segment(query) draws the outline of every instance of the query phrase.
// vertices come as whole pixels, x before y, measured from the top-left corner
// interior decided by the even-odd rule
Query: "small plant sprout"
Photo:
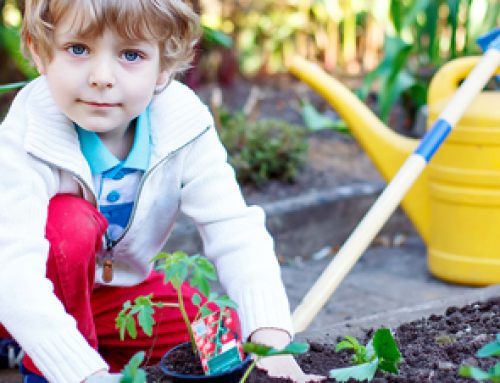
[[[216,281],[217,277],[214,265],[207,259],[199,255],[190,256],[183,252],[178,251],[173,253],[160,253],[151,260],[157,264],[156,269],[162,272],[165,276],[165,284],[171,283],[177,293],[178,303],[152,302],[152,295],[137,297],[132,305],[129,301],[124,303],[123,308],[116,320],[116,326],[120,332],[120,338],[124,338],[126,331],[134,339],[137,335],[135,316],[139,325],[148,336],[152,336],[152,327],[155,323],[153,316],[155,309],[168,306],[178,308],[185,323],[189,336],[194,354],[198,354],[195,339],[182,294],[181,287],[186,280],[191,286],[195,287],[206,297],[205,301],[199,294],[192,294],[192,304],[199,308],[194,320],[196,320],[203,316],[210,315],[213,311],[210,307],[216,307],[222,311],[225,307],[236,308],[237,304],[225,296],[220,296],[210,290],[210,281]]]
[[[280,350],[276,349],[272,347],[254,343],[250,342],[243,343],[243,348],[246,353],[253,353],[255,357],[252,363],[248,368],[245,373],[242,377],[239,383],[244,383],[247,379],[250,374],[257,364],[262,358],[279,355],[297,355],[302,354],[308,351],[309,347],[310,346],[306,343],[290,342],[286,347]]]
[[[155,323],[153,316],[155,306],[159,308],[168,306],[171,307],[178,307],[178,305],[169,303],[155,302],[152,301],[153,293],[146,296],[139,296],[134,300],[134,304],[129,300],[124,303],[122,309],[117,316],[115,320],[116,327],[119,331],[120,339],[124,340],[126,331],[128,332],[130,337],[134,339],[137,337],[137,330],[135,316],[137,316],[137,320],[140,326],[146,335],[152,336],[152,328]]]
[[[401,355],[396,342],[390,330],[386,328],[381,328],[376,331],[373,337],[366,346],[360,344],[354,337],[348,336],[336,345],[336,352],[346,349],[354,350],[352,361],[355,365],[351,367],[332,369],[329,374],[331,378],[333,378],[340,382],[344,382],[352,378],[358,381],[372,380],[377,370],[398,374],[399,372],[397,365],[401,359]]]
[[[120,383],[142,383],[146,382],[146,373],[140,366],[144,359],[145,355],[146,354],[142,351],[135,354],[125,366],[121,372],[121,376]]]
[[[477,381],[490,381],[494,383],[500,383],[500,360],[494,366],[485,371],[479,368],[465,365],[459,368],[459,375],[462,377],[471,378]],[[484,358],[496,356],[500,356],[500,333],[498,333],[495,340],[487,344],[477,351],[476,356],[479,358]]]

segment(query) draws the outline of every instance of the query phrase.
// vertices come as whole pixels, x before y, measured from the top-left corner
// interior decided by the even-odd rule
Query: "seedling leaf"
[[[126,316],[126,328],[129,335],[132,339],[136,339],[137,337],[137,333],[136,324],[134,319],[132,316],[128,316],[127,318]]]
[[[384,360],[379,360],[378,369],[382,370],[383,371],[395,374],[399,374],[399,371],[395,363],[396,362]]]
[[[375,352],[379,359],[389,362],[393,364],[397,364],[400,361],[401,357],[397,344],[390,330],[386,328],[381,328],[376,331],[373,337],[373,345]]]
[[[206,279],[214,281],[217,280],[217,274],[215,268],[215,267],[209,260],[202,256],[197,255],[196,257],[195,255],[195,263],[197,267],[196,271],[197,270],[199,270],[203,275]]]
[[[243,346],[244,351],[248,353],[252,353],[260,357],[266,357],[278,355],[297,355],[302,354],[308,351],[309,347],[308,343],[291,342],[285,347],[282,349],[278,349],[268,346],[256,343],[250,342],[246,342]]]
[[[192,276],[190,280],[190,284],[194,287],[197,287],[203,295],[207,296],[209,294],[210,290],[210,286],[208,281],[200,270],[195,269]]]
[[[461,377],[472,378],[478,381],[484,381],[490,379],[490,375],[488,372],[484,371],[481,369],[476,367],[466,366],[461,366],[459,369],[459,374]]]
[[[343,340],[336,345],[336,352],[340,351],[344,349],[354,349],[354,350],[360,347],[364,347],[365,346],[360,345],[356,338],[353,337],[348,335],[349,336],[345,336]]]
[[[200,306],[200,313],[202,317],[208,316],[209,315],[213,313],[213,310],[212,310],[206,306],[202,306],[201,308]]]
[[[193,304],[193,305],[198,306],[200,306],[202,300],[200,295],[195,293],[192,297],[191,300]]]
[[[330,377],[335,379],[340,382],[345,382],[352,378],[359,381],[363,381],[366,380],[371,381],[374,376],[378,366],[378,359],[374,359],[373,361],[355,366],[335,369],[330,370],[329,375]]]
[[[476,354],[477,357],[482,358],[487,357],[496,356],[500,355],[500,340],[496,339],[498,340],[496,340],[485,345],[480,349],[478,351]]]
[[[369,362],[373,359],[374,355],[373,350],[369,353],[366,347],[360,344],[357,339],[351,336],[347,335],[342,341],[337,344],[336,349],[337,352],[344,349],[350,349],[354,350],[355,354],[353,355],[352,362],[357,365]]]
[[[222,310],[227,307],[231,308],[236,310],[238,307],[237,303],[230,299],[228,296],[224,295],[225,296],[221,296],[214,299],[214,303]]]
[[[119,383],[142,383],[146,382],[146,374],[144,370],[140,368],[140,366],[144,359],[145,353],[142,351],[135,354],[125,366],[121,372],[122,376]]]

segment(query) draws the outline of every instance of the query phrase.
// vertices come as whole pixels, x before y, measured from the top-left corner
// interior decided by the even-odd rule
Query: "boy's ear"
[[[159,73],[156,84],[158,88],[159,87],[162,87],[167,84],[168,80],[169,82],[170,73],[168,70],[164,70]]]
[[[28,46],[30,53],[36,67],[36,68],[41,75],[45,75],[45,66],[44,62],[42,58],[37,52],[32,42],[30,41],[29,40]]]
[[[161,93],[169,84],[171,79],[170,78],[170,73],[168,70],[164,70],[159,73],[156,83],[156,88],[155,86],[154,94],[157,95]]]

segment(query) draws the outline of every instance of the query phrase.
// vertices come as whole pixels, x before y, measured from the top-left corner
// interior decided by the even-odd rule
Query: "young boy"
[[[82,382],[93,376],[119,370],[136,351],[152,349],[150,363],[155,363],[165,350],[187,338],[182,320],[176,310],[164,309],[158,315],[154,341],[142,335],[137,340],[121,342],[114,327],[114,318],[125,300],[153,292],[158,301],[176,300],[171,286],[164,287],[160,274],[151,271],[150,259],[163,248],[179,210],[194,219],[203,239],[205,253],[216,265],[220,279],[231,298],[237,302],[243,338],[280,347],[289,342],[292,329],[287,301],[271,239],[265,228],[262,209],[245,205],[208,110],[192,92],[172,78],[188,66],[198,34],[198,17],[181,0],[26,0],[22,40],[41,75],[18,94],[0,128],[0,289],[0,321],[26,352],[22,366],[25,382]],[[287,356],[266,359],[263,365],[272,375],[289,377],[300,382],[321,379],[303,374],[293,358]],[[183,294],[190,297],[194,293],[186,286]]]

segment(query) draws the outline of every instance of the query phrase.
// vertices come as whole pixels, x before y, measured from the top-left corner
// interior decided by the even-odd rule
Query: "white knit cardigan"
[[[193,219],[202,236],[205,255],[215,263],[220,280],[230,297],[238,304],[244,337],[263,327],[281,328],[292,333],[289,308],[271,238],[265,228],[263,211],[259,208],[246,206],[234,177],[234,172],[226,161],[226,153],[217,136],[209,111],[190,90],[178,82],[173,82],[151,102],[152,152],[151,164],[143,179],[130,224],[124,236],[113,249],[115,275],[111,285],[129,286],[141,282],[151,270],[150,259],[163,248],[180,210]],[[94,372],[107,366],[98,353],[90,347],[77,329],[76,323],[53,293],[52,283],[45,277],[49,244],[44,237],[48,203],[51,197],[59,193],[79,194],[92,203],[96,201],[89,167],[80,150],[78,138],[72,123],[59,111],[52,98],[45,77],[33,81],[18,94],[0,128],[0,321],[17,340],[50,382],[78,383]],[[101,272],[99,264],[95,278],[100,281]]]

